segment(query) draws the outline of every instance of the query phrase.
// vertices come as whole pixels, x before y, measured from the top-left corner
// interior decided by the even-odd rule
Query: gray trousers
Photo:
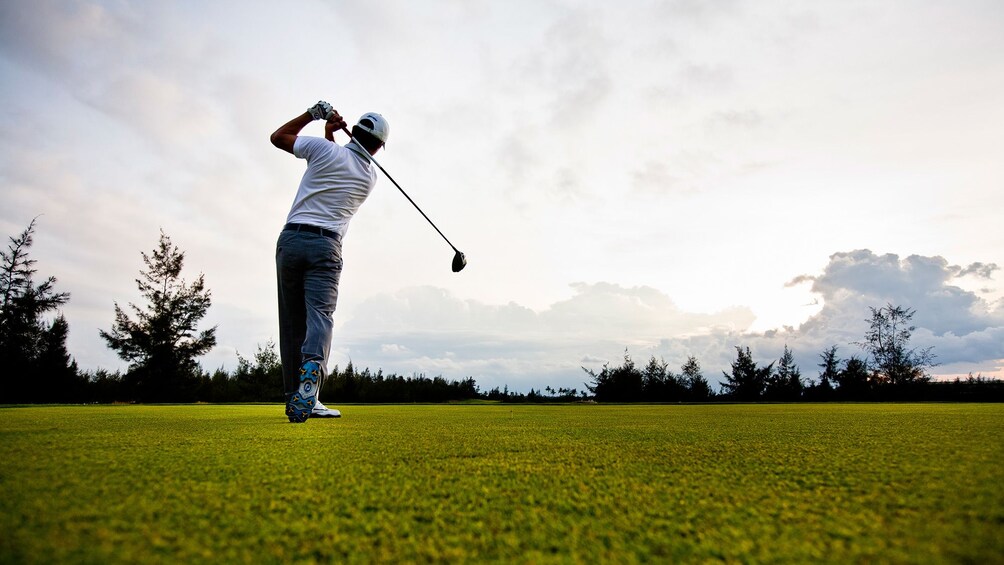
[[[300,367],[307,361],[316,361],[322,369],[322,377],[318,385],[318,392],[323,384],[332,337],[333,319],[338,293],[338,284],[342,268],[341,240],[310,233],[285,230],[278,237],[276,252],[279,326],[279,351],[283,371],[284,391],[288,396],[298,389]]]

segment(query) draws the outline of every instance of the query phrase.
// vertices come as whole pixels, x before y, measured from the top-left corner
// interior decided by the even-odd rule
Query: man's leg
[[[277,243],[276,255],[279,331],[279,350],[283,376],[284,392],[287,396],[296,392],[299,386],[299,371],[303,361],[300,351],[306,335],[306,309],[304,299],[303,270],[305,263],[302,245],[294,232],[282,232]]]
[[[277,261],[280,313],[280,352],[283,368],[286,399],[286,412],[291,422],[304,422],[312,412],[325,375],[333,328],[332,318],[337,300],[337,288],[341,270],[341,245],[339,240],[307,233],[282,232],[277,248]]]
[[[280,331],[280,353],[283,369],[285,412],[290,422],[297,423],[306,422],[316,406],[317,395],[323,375],[322,361],[305,361],[301,352],[307,333],[307,311],[305,289],[305,276],[318,254],[317,246],[311,235],[285,231],[280,235],[276,253]]]
[[[336,306],[338,294],[338,285],[342,268],[341,247],[341,240],[318,236],[311,241],[311,261],[304,273],[304,295],[306,322],[306,334],[301,347],[301,358],[303,363],[316,362],[321,369],[321,381],[318,386],[323,387],[323,380],[326,375],[333,330],[333,316]]]

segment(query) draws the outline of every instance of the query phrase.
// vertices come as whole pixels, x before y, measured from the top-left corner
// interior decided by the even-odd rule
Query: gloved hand
[[[330,104],[324,101],[319,101],[319,102],[307,110],[311,117],[315,120],[327,120],[334,114],[334,110]]]

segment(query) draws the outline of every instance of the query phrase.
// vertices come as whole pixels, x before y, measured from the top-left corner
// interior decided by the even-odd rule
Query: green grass
[[[859,405],[560,406],[456,405],[414,406],[343,406],[343,419],[288,425],[279,406],[239,405],[38,407],[0,408],[0,562],[399,562],[420,561],[589,562],[600,561],[871,562],[1001,562],[1004,558],[1004,405],[915,404]]]

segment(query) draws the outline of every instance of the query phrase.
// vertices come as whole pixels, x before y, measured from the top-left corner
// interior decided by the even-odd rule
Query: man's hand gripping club
[[[322,119],[326,120],[325,131],[325,138],[333,141],[333,131],[346,127],[346,123],[330,104],[322,100],[310,107],[307,111],[286,123],[274,132],[270,138],[271,143],[278,148],[291,153],[297,137],[303,128],[312,121]]]

